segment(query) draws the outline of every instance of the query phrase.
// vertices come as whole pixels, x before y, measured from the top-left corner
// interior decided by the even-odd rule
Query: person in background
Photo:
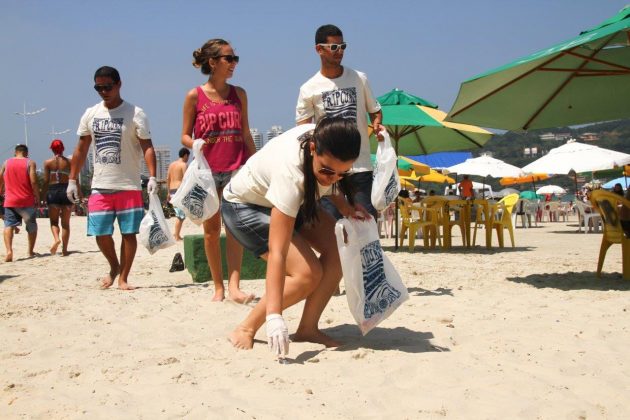
[[[179,150],[179,159],[171,163],[169,166],[167,174],[167,188],[168,192],[167,201],[170,201],[171,197],[175,194],[182,181],[187,168],[187,164],[190,154],[190,150],[184,147]],[[180,241],[184,238],[181,237],[181,229],[185,218],[185,214],[183,210],[173,206],[176,217],[174,235],[175,240]]]
[[[247,95],[243,88],[232,85],[227,82],[233,75],[239,60],[231,45],[223,39],[211,39],[193,53],[193,66],[209,77],[205,83],[190,90],[186,96],[183,108],[183,124],[181,141],[184,146],[191,149],[196,141],[203,142],[203,153],[212,171],[219,198],[224,188],[235,174],[256,151],[255,145],[249,129],[248,116]],[[220,237],[221,231],[221,216],[219,212],[203,223],[205,251],[215,290],[212,301],[223,301],[225,297],[221,259]],[[230,232],[226,232],[226,250],[228,274],[228,297],[238,303],[247,303],[256,297],[252,294],[246,294],[240,290],[240,274],[243,249]]]
[[[226,185],[221,210],[226,227],[244,246],[257,256],[267,261],[265,294],[245,319],[230,335],[231,344],[240,349],[252,349],[256,332],[266,321],[266,330],[270,348],[277,355],[282,356],[288,352],[289,340],[287,326],[282,315],[284,309],[305,300],[302,316],[293,340],[318,343],[330,347],[339,346],[338,342],[318,329],[318,322],[342,276],[341,264],[334,231],[336,220],[319,205],[320,196],[332,194],[336,188],[348,189],[345,180],[360,149],[361,139],[354,122],[341,118],[325,118],[315,126],[311,124],[298,126],[273,139],[246,163],[245,167]],[[370,218],[362,206],[349,204],[342,194],[335,194],[331,200],[344,217]]]
[[[142,109],[122,99],[120,92],[122,84],[119,73],[114,67],[102,66],[94,74],[94,88],[103,100],[86,110],[81,118],[77,132],[79,140],[73,155],[67,190],[69,200],[75,203],[79,202],[79,194],[76,180],[92,144],[94,171],[91,185],[92,191],[88,201],[88,223],[87,236],[95,236],[97,245],[109,264],[109,272],[100,279],[102,289],[109,288],[118,277],[118,288],[122,290],[134,290],[128,280],[137,249],[137,235],[141,221],[144,216],[144,209],[141,186],[141,162],[144,158],[150,177],[146,186],[149,194],[157,193],[156,168],[156,157],[152,142],[148,119]],[[117,254],[113,237],[114,228],[113,223],[117,219],[122,238],[119,258]]]
[[[35,162],[28,158],[28,146],[19,144],[15,148],[15,156],[5,161],[0,171],[0,193],[4,187],[5,195],[4,206],[5,210],[4,219],[4,240],[6,251],[5,262],[13,262],[13,237],[16,229],[24,221],[28,235],[28,257],[35,257],[34,248],[38,230],[36,219],[36,212],[40,199],[39,188],[37,183],[36,166]]]
[[[340,117],[349,119],[355,123],[361,135],[361,148],[359,157],[354,164],[352,174],[347,177],[355,192],[354,199],[366,209],[377,220],[377,212],[371,202],[371,190],[373,177],[370,150],[367,115],[369,116],[378,141],[382,141],[381,127],[382,115],[380,105],[373,95],[366,74],[341,65],[347,44],[344,40],[342,32],[336,25],[323,25],[317,29],[315,36],[315,50],[319,56],[321,65],[319,71],[301,86],[296,107],[296,124],[316,123],[325,117]],[[328,197],[321,204],[337,218],[341,217]]]
[[[50,249],[51,255],[55,255],[60,244],[62,245],[62,256],[68,256],[68,246],[70,234],[70,219],[73,203],[68,199],[67,195],[68,177],[70,173],[71,161],[63,155],[65,148],[63,143],[60,139],[56,139],[51,142],[50,148],[54,155],[54,157],[44,162],[44,182],[42,191],[42,195],[45,199],[48,206],[50,224],[53,237],[53,243]],[[61,220],[61,231],[59,225]]]
[[[474,199],[474,191],[472,181],[470,180],[468,175],[463,175],[463,180],[460,182],[459,187],[460,196],[465,199]]]
[[[630,207],[622,205],[620,212],[620,222],[623,229],[626,237],[630,239]],[[630,187],[628,187],[625,193],[625,199],[630,201]]]
[[[614,193],[621,196],[624,196],[624,193],[622,185],[620,183],[616,183],[613,188],[612,191]]]

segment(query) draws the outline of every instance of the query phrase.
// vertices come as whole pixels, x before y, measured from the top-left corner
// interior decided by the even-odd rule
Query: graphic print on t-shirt
[[[345,119],[350,119],[356,122],[357,116],[357,95],[355,86],[346,88],[337,89],[330,91],[326,91],[322,93],[322,99],[325,112],[327,117],[341,117]]]
[[[93,118],[92,129],[94,137],[96,152],[96,157],[95,162],[106,165],[109,164],[121,164],[121,142],[123,122],[124,118]]]

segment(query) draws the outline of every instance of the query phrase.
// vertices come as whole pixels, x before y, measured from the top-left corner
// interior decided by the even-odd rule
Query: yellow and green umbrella
[[[397,165],[399,176],[411,176],[414,172],[417,174],[428,174],[430,171],[430,167],[427,165],[402,156],[398,157]],[[372,165],[376,164],[376,154],[371,154]]]

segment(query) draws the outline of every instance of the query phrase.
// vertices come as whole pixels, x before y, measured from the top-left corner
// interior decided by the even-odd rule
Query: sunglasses
[[[338,50],[338,49],[345,50],[347,47],[347,43],[344,42],[339,44],[329,43],[331,44],[321,43],[317,45],[321,46],[326,47],[330,49],[331,52],[334,52]]]
[[[236,55],[220,55],[215,58],[225,58],[226,61],[231,64],[232,63],[234,62],[239,63],[240,57]]]
[[[338,176],[339,178],[343,178],[351,174],[351,170],[339,173],[329,168],[325,167],[322,167],[318,169],[318,173],[319,173],[326,176]]]
[[[104,92],[108,92],[112,90],[115,85],[113,84],[104,84],[100,85],[95,83],[94,88],[98,93]]]

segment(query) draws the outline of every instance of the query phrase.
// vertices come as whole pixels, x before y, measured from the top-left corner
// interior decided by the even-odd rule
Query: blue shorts
[[[268,252],[269,232],[271,208],[250,204],[233,203],[223,199],[221,203],[221,217],[226,228],[242,246],[250,251],[258,258],[262,255]],[[294,232],[298,232],[303,224],[303,218],[301,212],[297,215],[295,222]]]
[[[117,218],[121,234],[138,234],[140,223],[144,215],[144,209],[142,197],[142,192],[138,190],[124,191],[113,191],[101,192],[94,190],[90,196],[88,202],[88,228],[87,232],[88,236],[97,236],[112,235],[114,230],[113,222]]]
[[[36,211],[36,207],[5,207],[4,220],[4,224],[5,228],[21,226],[23,220],[26,227],[26,231],[29,233],[33,233],[37,232]]]
[[[181,209],[173,205],[173,207],[172,205],[175,215],[175,217],[179,219],[180,220],[184,220],[186,216],[184,211]],[[168,191],[171,197],[175,195],[177,191],[177,189],[172,189]]]

